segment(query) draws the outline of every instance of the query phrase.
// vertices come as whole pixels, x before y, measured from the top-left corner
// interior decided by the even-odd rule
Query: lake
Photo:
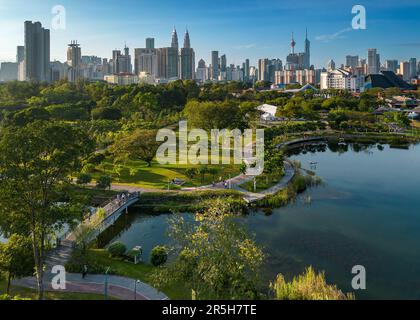
[[[266,216],[260,212],[254,212],[240,219],[255,236],[256,241],[263,247],[268,256],[263,272],[265,281],[273,280],[278,273],[282,273],[288,278],[302,272],[306,266],[312,265],[316,270],[325,270],[328,281],[335,283],[344,291],[351,291],[352,269],[356,264],[366,267],[367,277],[367,290],[355,292],[357,299],[420,299],[420,145],[412,146],[407,149],[394,149],[384,145],[365,145],[355,144],[345,147],[335,145],[300,148],[291,158],[301,161],[303,168],[311,169],[310,161],[318,163],[312,169],[323,181],[321,186],[314,187],[299,196],[295,203],[283,208],[274,209],[272,215]],[[112,241],[121,240],[129,249],[140,244],[143,248],[146,259],[155,245],[168,243],[166,233],[168,215],[147,215],[136,209],[132,208],[129,215],[118,222],[123,226]]]

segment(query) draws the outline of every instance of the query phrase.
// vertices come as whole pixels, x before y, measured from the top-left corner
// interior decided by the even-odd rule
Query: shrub
[[[106,157],[104,153],[95,153],[87,159],[87,161],[89,164],[98,165],[102,163],[106,158]]]
[[[99,189],[107,189],[111,187],[112,179],[110,176],[102,176],[97,179],[96,187]]]
[[[127,250],[125,245],[121,242],[114,242],[109,246],[107,250],[111,257],[124,257],[125,254]]]
[[[77,178],[77,184],[81,185],[85,185],[90,183],[92,180],[92,178],[90,174],[84,173],[80,173]]]
[[[275,299],[280,300],[354,300],[355,298],[353,294],[345,294],[334,285],[327,284],[324,273],[316,273],[312,267],[306,269],[305,273],[296,277],[290,282],[286,282],[285,278],[280,273],[274,283],[271,283],[270,288],[274,291]]]
[[[163,246],[157,246],[151,250],[151,264],[156,267],[164,264],[167,260],[167,251],[165,247]]]

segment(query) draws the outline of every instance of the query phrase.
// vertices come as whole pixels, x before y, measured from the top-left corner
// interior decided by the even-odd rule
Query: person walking
[[[83,266],[82,274],[82,278],[85,279],[87,275],[88,271],[88,268],[86,264]]]

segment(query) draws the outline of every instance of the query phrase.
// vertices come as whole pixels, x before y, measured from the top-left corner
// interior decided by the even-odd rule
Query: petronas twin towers
[[[195,61],[195,53],[191,46],[190,37],[187,29],[184,37],[184,41],[183,48],[179,49],[179,45],[177,32],[175,26],[172,35],[171,48],[176,49],[178,53],[179,57],[178,77],[183,80],[190,80],[194,79]]]

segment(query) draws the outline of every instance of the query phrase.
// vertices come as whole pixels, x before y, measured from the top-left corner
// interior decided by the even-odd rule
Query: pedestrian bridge
[[[139,201],[140,197],[140,192],[135,192],[133,193],[123,193],[115,197],[103,206],[97,210],[94,214],[90,214],[85,218],[83,222],[72,231],[67,234],[63,237],[65,241],[70,242],[75,242],[76,240],[77,229],[84,225],[92,228],[93,229],[89,236],[89,241],[93,240],[115,223],[118,219],[123,213],[127,212],[129,207]]]

